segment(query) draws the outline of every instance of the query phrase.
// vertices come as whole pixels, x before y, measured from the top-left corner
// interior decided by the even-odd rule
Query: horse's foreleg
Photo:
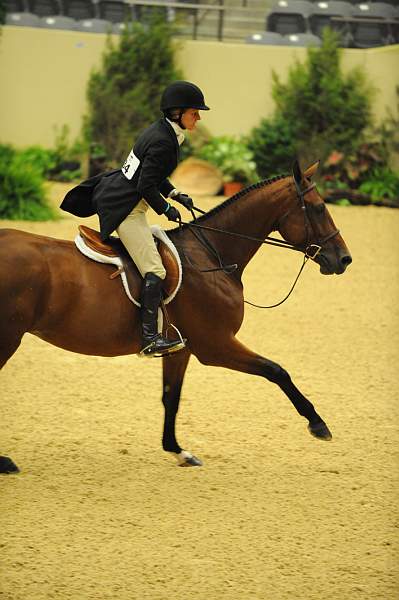
[[[162,400],[165,411],[165,416],[162,443],[164,451],[175,453],[180,466],[201,466],[201,461],[180,447],[176,439],[175,430],[176,416],[178,411],[181,391],[183,380],[190,356],[189,350],[184,350],[163,359],[163,393]]]
[[[316,411],[313,405],[300,391],[294,384],[291,379],[289,373],[278,364],[252,352],[237,340],[233,338],[229,345],[224,346],[221,352],[213,353],[214,358],[210,361],[201,361],[216,366],[221,366],[250,374],[261,376],[278,385],[281,389],[288,397],[300,415],[306,418],[309,423],[308,428],[311,434],[320,439],[325,440],[329,440],[333,437],[326,424]]]

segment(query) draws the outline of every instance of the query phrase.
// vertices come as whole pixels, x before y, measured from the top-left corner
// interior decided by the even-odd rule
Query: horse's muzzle
[[[314,260],[319,264],[321,274],[325,275],[340,274],[344,273],[346,269],[352,262],[352,257],[346,248],[336,248],[335,251],[321,251]]]

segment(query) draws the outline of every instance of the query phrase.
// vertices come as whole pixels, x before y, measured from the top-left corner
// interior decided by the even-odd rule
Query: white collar
[[[179,146],[183,143],[185,138],[184,131],[177,123],[172,121],[167,118],[166,119],[166,120],[172,127],[176,135]]]

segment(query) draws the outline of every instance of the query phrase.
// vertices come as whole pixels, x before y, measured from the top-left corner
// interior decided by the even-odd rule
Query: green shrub
[[[222,136],[213,138],[195,153],[197,157],[209,162],[219,168],[222,173],[225,182],[237,181],[246,184],[252,183],[258,179],[258,175],[256,171],[256,166],[254,161],[252,152],[248,148],[244,141],[235,138],[231,136]]]
[[[44,177],[56,166],[56,159],[54,151],[45,149],[39,146],[31,146],[18,152],[18,162],[24,164],[37,171]]]
[[[11,161],[14,156],[16,152],[15,148],[12,146],[8,144],[0,144],[0,164],[6,163]]]
[[[78,139],[73,142],[70,141],[70,129],[68,125],[64,124],[60,129],[56,129],[55,144],[54,150],[52,151],[54,159],[54,164],[47,172],[47,177],[56,181],[65,181],[67,182],[81,179],[82,175],[81,162],[83,157],[87,151],[87,147],[84,141]]]
[[[332,148],[343,151],[353,148],[364,139],[365,130],[372,125],[371,100],[374,91],[367,82],[364,72],[359,68],[355,68],[344,75],[341,68],[341,50],[338,46],[338,36],[326,27],[324,32],[322,46],[318,48],[308,47],[306,60],[303,64],[297,60],[289,70],[287,82],[282,82],[276,73],[273,73],[273,96],[276,106],[276,112],[295,130],[298,141],[303,150],[314,151],[314,147],[325,155],[320,157],[324,159]]]
[[[248,148],[252,151],[257,170],[261,178],[268,178],[291,170],[293,159],[297,153],[296,130],[288,121],[279,116],[276,116],[269,119],[263,119],[258,127],[253,130],[251,135],[248,140]]]
[[[19,153],[15,152],[12,158],[8,161],[0,160],[0,219],[7,219],[30,220],[48,220],[54,218],[54,214],[52,210],[46,203],[46,197],[44,187],[44,181],[42,171],[28,163],[23,152]]]
[[[92,73],[89,81],[87,94],[89,109],[85,122],[84,131],[89,147],[98,146],[104,148],[110,166],[121,165],[139,132],[160,116],[159,108],[160,96],[166,85],[177,79],[182,79],[182,74],[174,67],[174,47],[172,39],[173,29],[165,20],[154,19],[149,26],[138,23],[128,24],[116,44],[109,37],[100,69]]]
[[[395,172],[388,167],[377,167],[359,187],[359,191],[370,195],[372,201],[377,202],[385,199],[396,200],[399,205],[399,174]]]
[[[285,83],[274,72],[272,93],[275,104],[275,111],[272,117],[264,120],[251,133],[249,145],[253,152],[259,173],[264,177],[285,171],[295,156],[299,156],[306,165],[318,157],[322,162],[335,150],[346,153],[351,152],[364,141],[366,130],[372,125],[371,102],[373,91],[361,69],[356,68],[344,74],[340,66],[341,54],[337,35],[329,29],[325,29],[321,48],[308,48],[305,62],[301,63],[297,60],[289,70]]]

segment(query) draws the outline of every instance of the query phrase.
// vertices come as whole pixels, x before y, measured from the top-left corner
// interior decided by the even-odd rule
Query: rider
[[[167,353],[182,342],[169,340],[158,333],[157,320],[162,291],[162,284],[166,273],[145,216],[149,206],[159,214],[165,214],[170,221],[177,221],[181,219],[179,212],[166,198],[175,200],[188,209],[192,208],[193,203],[191,198],[175,189],[168,178],[175,169],[178,163],[180,145],[184,140],[184,131],[194,129],[200,117],[199,110],[210,110],[206,105],[202,91],[194,84],[184,81],[176,81],[167,87],[162,95],[160,108],[164,116],[146,129],[138,138],[121,169],[103,176],[94,190],[92,199],[100,220],[101,237],[104,241],[115,229],[144,279],[141,293],[142,353],[147,355]]]

